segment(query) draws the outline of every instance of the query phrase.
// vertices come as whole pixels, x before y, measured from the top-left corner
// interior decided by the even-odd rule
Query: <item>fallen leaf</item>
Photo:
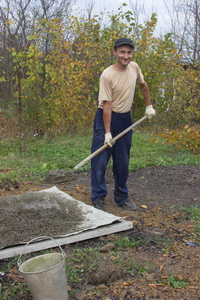
[[[162,142],[162,146],[163,145],[169,142],[168,138],[166,141]]]
[[[161,265],[159,269],[160,271],[160,273],[163,269],[164,265]]]
[[[114,249],[115,247],[116,246],[112,243],[108,243],[107,245],[103,246],[99,249],[101,253],[102,252],[107,252]]]
[[[73,267],[77,269],[83,269],[84,267],[84,265],[74,265]]]
[[[147,206],[146,205],[142,205],[139,207],[146,209],[147,209]]]
[[[85,293],[76,293],[75,295],[75,299],[78,300],[84,300],[85,298]]]
[[[85,193],[86,191],[86,187],[82,185],[76,185],[76,190],[79,192]]]
[[[118,294],[117,290],[115,290],[112,292],[113,296],[117,296]]]
[[[148,284],[148,286],[155,287],[157,286],[154,284]]]
[[[23,296],[23,292],[19,292],[18,295],[19,298],[22,298]]]
[[[114,261],[118,259],[116,256],[111,255],[110,258],[111,261]]]
[[[123,282],[122,285],[125,286],[130,286],[130,283],[128,282]]]
[[[161,276],[162,279],[165,279],[169,276],[166,275]]]

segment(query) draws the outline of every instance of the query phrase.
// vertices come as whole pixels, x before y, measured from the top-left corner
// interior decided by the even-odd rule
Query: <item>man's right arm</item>
[[[110,101],[103,101],[103,118],[105,133],[105,139],[104,144],[107,143],[108,145],[108,146],[112,147],[112,143],[111,142],[112,138],[111,131],[111,123],[112,107],[112,102]]]
[[[112,102],[110,101],[103,101],[103,119],[104,123],[105,133],[109,133],[110,131],[111,120],[112,108]]]

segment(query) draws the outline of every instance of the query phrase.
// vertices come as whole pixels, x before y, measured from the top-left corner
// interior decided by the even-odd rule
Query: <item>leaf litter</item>
[[[162,167],[158,166],[140,169],[129,174],[128,184],[130,196],[139,207],[138,211],[131,212],[120,209],[113,202],[113,193],[114,183],[111,175],[107,178],[108,194],[106,201],[106,209],[111,213],[133,222],[133,230],[81,242],[76,245],[67,245],[64,250],[73,257],[75,249],[98,248],[104,247],[101,253],[104,257],[99,256],[96,267],[91,273],[83,274],[83,280],[77,289],[77,282],[69,281],[69,288],[73,293],[71,299],[88,300],[103,299],[118,300],[135,299],[139,300],[158,299],[195,300],[200,299],[200,266],[199,235],[194,232],[195,223],[178,208],[184,207],[199,206],[200,174],[200,167],[184,166]],[[76,199],[90,205],[90,172],[79,172],[75,181],[56,184],[56,186]],[[51,187],[53,184],[35,184],[31,182],[25,182],[17,185],[15,181],[15,188],[11,184],[4,189],[1,185],[0,196],[15,195],[29,191],[39,190]],[[14,283],[23,281],[16,269],[9,268],[1,277],[2,285],[2,293]],[[120,258],[123,262],[123,268],[119,268],[117,253],[121,249]],[[9,266],[10,259],[1,261],[1,267]],[[126,242],[119,248],[120,243],[115,243],[119,237]],[[29,292],[20,299],[31,299]],[[134,246],[130,247],[128,241],[131,241]],[[81,265],[85,265],[82,260]],[[88,278],[92,278],[90,283]]]

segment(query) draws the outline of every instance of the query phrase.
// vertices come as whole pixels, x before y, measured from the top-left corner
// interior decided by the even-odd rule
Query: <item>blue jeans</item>
[[[98,197],[106,197],[107,195],[106,179],[105,178],[107,165],[112,155],[113,163],[113,175],[115,184],[114,195],[114,200],[117,205],[121,205],[128,200],[128,190],[127,185],[129,160],[130,156],[130,150],[132,142],[132,130],[131,130],[115,142],[117,143],[111,148],[107,148],[101,152],[91,160],[91,182],[92,192],[91,196],[92,200]],[[92,153],[98,149],[104,144],[104,140],[105,134],[103,120],[103,109],[98,109],[95,116],[94,125],[94,130],[92,144]],[[111,127],[111,133],[113,138],[120,133],[128,127],[132,125],[131,115],[130,112],[126,113],[118,113],[112,112]]]

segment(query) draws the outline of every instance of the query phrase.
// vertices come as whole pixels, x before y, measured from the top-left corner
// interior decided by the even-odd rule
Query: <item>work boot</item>
[[[138,207],[134,204],[132,200],[129,200],[127,201],[121,205],[119,206],[127,210],[129,210],[134,211],[138,209]]]
[[[92,202],[93,207],[94,207],[98,209],[106,212],[106,210],[104,206],[104,202],[105,202],[103,197],[99,197],[92,200]]]

